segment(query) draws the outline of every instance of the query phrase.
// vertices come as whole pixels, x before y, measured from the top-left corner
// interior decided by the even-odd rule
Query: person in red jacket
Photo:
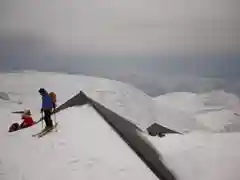
[[[30,110],[24,110],[22,114],[21,119],[24,121],[20,124],[16,123],[13,123],[9,128],[9,132],[13,132],[21,129],[29,127],[35,124],[35,121],[34,123],[32,116],[31,118],[31,114]]]
[[[30,110],[25,110],[24,113],[23,112],[21,119],[22,117],[23,121],[20,125],[20,129],[29,127],[35,124],[34,123],[34,122],[31,116],[31,114]]]

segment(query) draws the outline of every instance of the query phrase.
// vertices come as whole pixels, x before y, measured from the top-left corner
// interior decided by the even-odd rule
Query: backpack
[[[54,109],[56,107],[57,97],[55,92],[50,92],[49,95],[52,99],[53,105],[54,103]]]
[[[18,123],[13,123],[9,128],[8,132],[12,132],[16,131],[20,129],[20,127]]]

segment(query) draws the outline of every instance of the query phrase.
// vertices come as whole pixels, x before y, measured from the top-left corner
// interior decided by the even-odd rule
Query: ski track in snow
[[[183,131],[190,132],[184,135],[168,135],[164,138],[152,137],[144,133],[141,135],[150,141],[157,149],[166,165],[176,174],[179,180],[211,180],[215,179],[222,180],[240,180],[238,169],[240,165],[240,140],[239,129],[234,127],[239,124],[239,117],[232,114],[238,110],[239,100],[234,96],[221,91],[203,94],[183,93],[174,93],[163,95],[152,100],[149,96],[129,85],[114,81],[99,78],[53,73],[26,72],[19,73],[0,74],[0,92],[8,92],[9,97],[21,100],[23,104],[0,101],[0,112],[1,116],[0,125],[0,180],[18,180],[87,179],[114,179],[118,180],[125,179],[157,179],[143,163],[93,110],[87,106],[68,109],[57,114],[57,119],[60,123],[57,132],[52,132],[40,139],[31,137],[31,135],[41,130],[41,124],[18,132],[8,133],[7,129],[11,123],[21,121],[19,116],[10,112],[30,107],[33,117],[36,121],[40,116],[39,111],[41,100],[37,92],[41,86],[57,93],[59,104],[63,103],[81,90],[94,99],[120,115],[128,119],[143,129],[154,122]],[[236,131],[236,133],[213,133],[220,132]]]

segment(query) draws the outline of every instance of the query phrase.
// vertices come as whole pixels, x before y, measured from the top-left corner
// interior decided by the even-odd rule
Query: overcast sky
[[[239,0],[233,0],[110,0],[0,0],[0,70],[7,69],[18,69],[59,70],[69,72],[76,72],[94,75],[106,75],[113,78],[120,76],[127,79],[134,74],[147,75],[147,76],[163,72],[169,74],[178,72],[185,73],[207,74],[220,75],[239,75],[240,71],[238,70],[240,57],[240,21]]]
[[[43,0],[39,1],[31,0],[0,0],[0,19],[1,35],[13,33],[32,36],[39,40],[44,39],[50,48],[59,51],[72,54],[117,55],[127,54],[140,55],[157,55],[165,53],[186,53],[207,52],[209,53],[238,51],[237,44],[239,40],[239,12],[237,8],[237,0],[203,0],[199,1],[193,0],[92,0]]]

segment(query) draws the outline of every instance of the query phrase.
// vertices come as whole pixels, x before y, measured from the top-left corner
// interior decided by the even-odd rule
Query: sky
[[[155,55],[173,53],[198,53],[202,52],[209,53],[217,52],[221,51],[230,52],[237,50],[237,40],[239,40],[239,31],[237,4],[237,0],[209,0],[195,1],[185,0],[181,1],[173,0],[168,1],[160,0],[124,0],[120,1],[104,0],[70,0],[54,0],[50,2],[46,0],[39,1],[23,0],[1,0],[1,27],[2,35],[7,34],[29,35],[36,41],[41,44],[48,43],[49,47],[61,52],[73,54],[116,55],[123,55],[127,54],[136,55]]]
[[[174,75],[219,76],[238,76],[240,72],[235,68],[239,65],[240,23],[240,14],[237,9],[239,2],[235,0],[204,0],[200,1],[184,0],[180,1],[176,0],[120,0],[54,0],[50,1],[44,0],[39,1],[25,0],[0,0],[0,70],[27,69],[32,69],[52,71],[62,71],[72,73],[81,73],[100,76],[105,76],[115,79],[128,79],[133,75],[140,75],[146,77],[165,74]]]

